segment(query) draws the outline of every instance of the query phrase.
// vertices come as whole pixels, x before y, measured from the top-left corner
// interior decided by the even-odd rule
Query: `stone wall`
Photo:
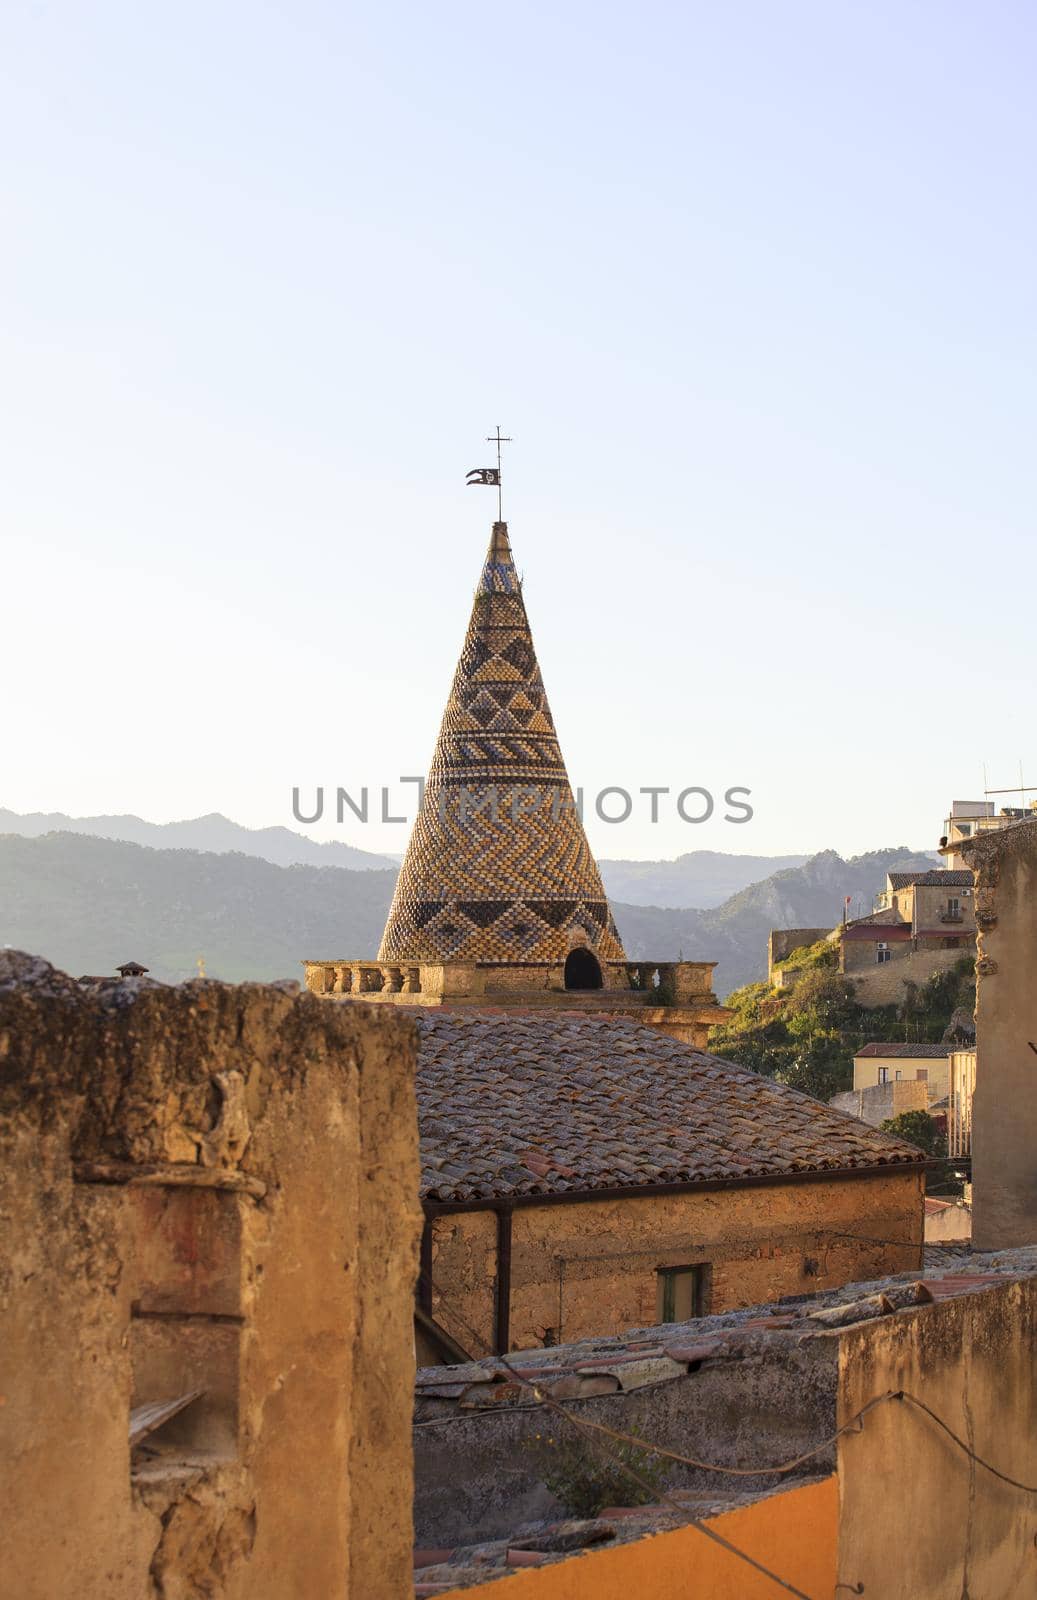
[[[197,982],[173,989],[136,979],[85,990],[39,960],[0,953],[0,1208],[6,1243],[0,1298],[4,1405],[0,1412],[0,1487],[5,1513],[4,1588],[21,1600],[281,1600],[304,1593],[351,1599],[409,1594],[411,1309],[419,1224],[413,1029],[401,1015],[325,1005],[270,988]],[[197,1392],[181,1413],[130,1449],[145,1408]]]
[[[958,848],[976,872],[975,910],[978,924],[977,1069],[972,1111],[973,1235],[977,1249],[1001,1248],[1037,1241],[1037,983],[1037,822],[1028,821],[962,842]]]
[[[879,1177],[818,1178],[799,1183],[736,1187],[660,1195],[514,1207],[511,1225],[509,1348],[521,1349],[608,1333],[657,1321],[657,1269],[701,1264],[706,1272],[706,1309],[713,1313],[920,1266],[923,1235],[922,1176],[918,1170],[891,1169]],[[432,1315],[474,1356],[493,1350],[497,1218],[490,1209],[437,1215],[432,1222]]]
[[[847,1431],[839,1445],[840,1523],[839,1578],[848,1590],[889,1600],[961,1600],[965,1596],[1020,1600],[1033,1593],[1035,1564],[1033,1498],[1000,1481],[956,1447],[929,1416],[906,1401],[892,1401],[871,1411],[862,1429]],[[1006,1474],[1031,1485],[1037,1483],[1037,1279],[1030,1277],[846,1329],[840,1337],[839,1424],[843,1427],[874,1395],[903,1390],[923,1400],[970,1448]]]
[[[769,935],[768,946],[768,969],[770,975],[775,967],[787,958],[794,950],[812,945],[828,937],[832,930],[830,926],[825,928],[803,928],[772,930]]]
[[[913,1110],[927,1111],[932,1094],[927,1083],[912,1079],[905,1079],[837,1093],[827,1102],[834,1108],[877,1128],[885,1121]]]
[[[862,941],[843,945],[847,958],[844,975],[853,983],[855,1001],[864,1008],[872,1008],[899,1003],[904,997],[904,986],[907,981],[920,985],[935,975],[948,971],[970,956],[970,949],[932,950],[915,950],[909,945],[892,945],[892,960],[881,964],[876,962],[874,944]],[[901,955],[900,950],[907,951],[908,955]]]

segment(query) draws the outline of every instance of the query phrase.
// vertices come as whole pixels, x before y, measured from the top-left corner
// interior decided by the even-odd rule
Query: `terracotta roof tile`
[[[921,1151],[761,1075],[697,1050],[633,1020],[613,1016],[544,1012],[515,1015],[440,1010],[417,1016],[420,1040],[417,1080],[424,1199],[441,1202],[581,1192],[647,1184],[679,1184],[921,1162]]]
[[[954,1047],[947,1045],[935,1044],[869,1042],[856,1052],[857,1058],[886,1057],[900,1059],[935,1059],[948,1057]]]
[[[891,889],[901,889],[914,886],[957,887],[971,887],[975,879],[971,870],[932,869],[924,871],[891,872],[887,875]]]

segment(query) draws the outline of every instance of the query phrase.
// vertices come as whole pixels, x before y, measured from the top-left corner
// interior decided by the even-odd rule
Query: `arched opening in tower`
[[[602,971],[599,962],[591,951],[581,947],[572,950],[566,958],[564,973],[565,989],[570,990],[586,990],[601,989],[603,985]]]

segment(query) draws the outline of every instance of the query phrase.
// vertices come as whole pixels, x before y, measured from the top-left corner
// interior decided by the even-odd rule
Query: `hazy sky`
[[[889,3],[483,4],[7,3],[0,10],[2,205],[3,804],[18,810],[132,811],[160,821],[217,809],[251,825],[291,821],[291,788],[379,786],[427,766],[494,513],[493,492],[464,486],[498,420],[510,434],[505,505],[547,687],[574,783],[752,789],[752,823],[686,825],[664,799],[661,821],[589,827],[599,853],[659,857],[696,847],[765,852],[933,843],[950,799],[1037,769],[1034,712],[1035,75],[1037,15],[1031,3]],[[335,824],[311,832],[402,851],[406,828]]]

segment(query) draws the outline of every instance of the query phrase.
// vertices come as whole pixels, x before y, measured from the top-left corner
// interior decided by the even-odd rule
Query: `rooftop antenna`
[[[503,521],[502,503],[501,456],[501,445],[506,442],[513,442],[510,437],[502,436],[499,423],[495,431],[495,436],[487,436],[487,442],[496,442],[497,452],[497,476],[498,498],[498,521]]]
[[[1020,785],[1006,788],[983,788],[986,796],[1018,793],[1025,804],[1024,796],[1028,793],[1037,791],[1037,785],[1026,786],[1023,780],[1023,764],[1020,760],[1019,771]],[[986,782],[986,771],[984,767],[984,779]]]

